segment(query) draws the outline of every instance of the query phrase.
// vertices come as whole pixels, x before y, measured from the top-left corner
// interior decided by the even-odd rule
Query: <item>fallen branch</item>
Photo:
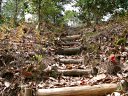
[[[117,87],[117,84],[100,84],[102,85],[87,86],[70,87],[59,88],[49,89],[41,89],[37,90],[37,96],[104,96],[109,93],[111,93],[115,91]]]

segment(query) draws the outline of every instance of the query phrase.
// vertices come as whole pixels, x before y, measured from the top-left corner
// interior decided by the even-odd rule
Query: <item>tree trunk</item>
[[[87,19],[86,22],[87,20],[87,27],[91,26],[91,21]]]
[[[16,27],[17,26],[17,22],[18,10],[18,0],[15,0],[15,8],[14,21],[14,26]]]
[[[101,85],[88,86],[84,86],[70,87],[59,88],[45,89],[41,89],[37,90],[37,96],[105,96],[110,93],[114,92],[117,88],[117,84],[99,84]]]
[[[38,0],[38,29],[40,33],[41,21],[41,0]]]
[[[2,0],[0,0],[0,20],[2,16]]]
[[[100,20],[99,16],[96,16],[95,21],[96,25],[99,24],[99,20]]]
[[[26,5],[27,6],[26,4],[28,4],[24,1],[26,0],[23,0],[24,4],[22,14],[22,20],[25,21],[25,10],[27,9]]]

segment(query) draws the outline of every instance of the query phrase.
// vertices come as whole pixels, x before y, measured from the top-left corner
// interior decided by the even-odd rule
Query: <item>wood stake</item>
[[[32,96],[32,89],[30,88],[25,88],[25,92],[24,96]]]

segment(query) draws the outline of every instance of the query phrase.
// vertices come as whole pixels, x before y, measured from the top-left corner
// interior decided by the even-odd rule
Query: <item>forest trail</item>
[[[75,87],[76,86],[81,89],[82,88],[78,86],[88,86],[96,85],[100,86],[100,84],[110,83],[117,82],[124,79],[125,78],[123,74],[127,75],[127,70],[128,66],[126,65],[124,61],[122,64],[127,67],[124,70],[122,66],[121,65],[122,70],[120,74],[116,74],[120,71],[120,67],[118,67],[115,63],[114,65],[107,61],[110,59],[106,59],[110,54],[111,56],[112,51],[123,53],[120,49],[117,50],[115,46],[114,48],[115,41],[111,41],[113,40],[118,36],[119,32],[118,30],[111,31],[113,29],[110,29],[109,33],[108,31],[99,29],[95,32],[94,33],[92,28],[71,28],[69,27],[61,33],[45,33],[42,37],[41,35],[39,39],[37,34],[33,31],[28,32],[21,35],[16,40],[12,35],[8,35],[8,38],[5,38],[4,41],[5,42],[1,41],[1,52],[0,61],[1,67],[0,74],[1,78],[2,78],[0,82],[8,82],[6,83],[10,84],[8,89],[2,91],[3,93],[8,91],[8,93],[11,92],[10,94],[14,94],[16,92],[18,93],[20,89],[15,82],[24,82],[21,84],[27,84],[32,88],[35,86],[27,83],[31,82],[33,83],[40,89],[47,89],[51,88],[51,90],[55,88]],[[16,86],[12,89],[16,91],[11,91],[10,87],[12,81],[16,81],[12,84]],[[122,30],[121,27],[116,26],[116,28],[114,29],[120,28],[119,30]],[[6,85],[3,83],[3,86],[9,86],[7,85]],[[114,69],[119,68],[119,71]],[[126,47],[126,51],[125,54],[127,51],[127,46],[124,47]],[[18,35],[20,31],[17,31]],[[1,87],[1,90],[5,88]],[[117,54],[115,56],[119,55],[121,54]],[[119,75],[123,77],[121,77],[117,76]],[[123,56],[120,57],[124,58]],[[13,32],[10,33],[13,34]],[[17,88],[17,90],[14,89]],[[53,36],[54,38],[51,37]]]
[[[63,75],[68,76],[79,76],[77,77],[84,75],[88,75],[90,73],[89,70],[88,71],[85,67],[83,55],[83,53],[82,55],[83,51],[86,51],[86,45],[85,47],[82,43],[82,33],[77,33],[76,30],[69,29],[66,33],[63,33],[58,37],[59,39],[55,41],[55,44],[57,49],[55,51],[55,59],[58,64],[59,62],[60,67],[64,65],[63,64],[67,67],[65,68],[62,67],[62,70],[61,67],[59,71],[61,71]],[[75,32],[72,32],[73,31]]]

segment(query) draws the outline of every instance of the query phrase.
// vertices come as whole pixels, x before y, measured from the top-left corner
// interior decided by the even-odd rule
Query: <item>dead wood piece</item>
[[[83,59],[59,59],[60,64],[61,63],[68,64],[78,64],[83,62]]]
[[[82,50],[85,50],[87,48],[80,47],[77,47],[73,48],[58,48],[55,53],[55,54],[62,55],[74,55],[78,54],[82,52]]]
[[[81,38],[81,35],[73,35],[71,36],[66,36],[65,38],[61,38],[62,41],[70,41],[77,40]]]
[[[65,76],[80,76],[85,75],[85,76],[90,74],[91,71],[89,70],[76,69],[71,69],[73,70],[58,70],[59,73],[64,75]]]
[[[111,93],[115,91],[117,87],[117,84],[102,84],[100,85],[88,86],[84,86],[70,87],[61,88],[47,89],[39,89],[37,92],[37,96],[105,96],[107,94]]]

